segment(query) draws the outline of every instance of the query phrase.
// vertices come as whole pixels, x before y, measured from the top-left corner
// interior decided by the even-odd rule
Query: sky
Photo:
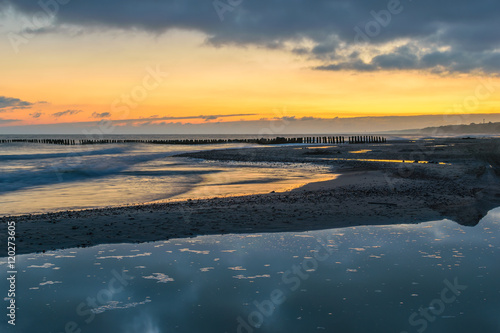
[[[317,1],[297,0],[119,0],[0,0],[0,134],[19,132],[77,133],[105,122],[112,124],[117,133],[288,133],[303,133],[356,131],[378,131],[496,120],[500,119],[500,20],[500,2],[492,0],[447,0],[443,1],[417,0],[370,1],[366,0]]]

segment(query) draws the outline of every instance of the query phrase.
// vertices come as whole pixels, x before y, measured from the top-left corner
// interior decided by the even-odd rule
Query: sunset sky
[[[238,0],[226,1],[122,0],[45,0],[0,0],[0,134],[8,127],[21,128],[28,125],[58,124],[61,129],[69,123],[86,125],[106,118],[118,125],[147,127],[177,124],[204,124],[224,122],[229,126],[284,118],[310,122],[337,118],[461,114],[500,114],[500,22],[497,15],[500,3],[491,0],[428,1],[319,1]],[[408,123],[407,128],[415,128],[420,123]]]

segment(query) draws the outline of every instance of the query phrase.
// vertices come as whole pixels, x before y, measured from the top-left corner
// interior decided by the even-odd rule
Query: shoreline
[[[372,214],[366,213],[351,214],[353,207],[346,203],[343,215],[332,218],[330,214],[315,212],[314,205],[319,203],[324,192],[337,188],[341,184],[357,183],[363,179],[359,176],[368,176],[375,171],[351,171],[342,174],[335,179],[326,181],[312,182],[290,191],[262,194],[221,197],[206,199],[193,199],[171,202],[142,204],[103,208],[72,210],[49,213],[8,216],[0,218],[2,222],[16,221],[17,253],[21,254],[116,243],[138,243],[208,235],[233,233],[296,232],[367,225],[376,225],[426,222],[439,219],[439,215],[431,210],[421,213],[418,222],[414,216],[411,221],[402,221],[397,217],[390,217],[389,210],[394,210],[394,206],[390,205],[369,204],[368,196],[366,204],[375,209]],[[294,207],[298,204],[307,205],[309,209],[302,209],[302,214]],[[260,209],[260,214],[248,215],[244,213],[254,213],[256,208]],[[363,221],[363,217],[371,217],[371,221]],[[400,207],[407,214],[407,207]]]
[[[189,199],[184,201],[68,211],[35,215],[7,216],[0,219],[4,222],[16,220],[17,244],[17,253],[22,254],[67,248],[92,246],[100,244],[121,243],[138,243],[215,234],[302,231],[369,225],[416,223],[439,220],[449,218],[463,225],[475,226],[489,210],[500,206],[499,180],[496,159],[491,162],[478,155],[470,157],[470,147],[457,148],[455,141],[450,144],[456,154],[452,156],[449,152],[429,153],[429,157],[437,161],[446,158],[450,165],[415,163],[411,175],[401,175],[401,164],[364,161],[342,162],[328,156],[336,157],[352,153],[333,146],[320,149],[315,147],[307,148],[287,147],[246,149],[183,154],[187,157],[223,160],[239,160],[243,158],[258,161],[304,162],[335,166],[340,176],[332,180],[313,182],[287,192],[202,199]],[[364,148],[369,148],[386,159],[403,158],[395,150],[405,150],[404,146],[390,145],[385,147],[368,145]],[[345,149],[360,149],[360,145],[356,145]]]

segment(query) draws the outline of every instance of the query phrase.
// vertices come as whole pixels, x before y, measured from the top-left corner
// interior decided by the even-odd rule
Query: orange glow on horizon
[[[111,41],[106,34],[91,34],[78,38],[65,37],[58,41],[46,36],[40,36],[18,55],[6,54],[5,61],[0,63],[2,95],[35,103],[31,108],[14,110],[0,113],[0,119],[20,119],[0,126],[97,121],[100,114],[109,115],[108,119],[116,120],[148,118],[251,114],[251,116],[219,117],[215,119],[177,119],[164,121],[187,123],[204,123],[208,121],[226,121],[270,119],[281,117],[345,118],[371,116],[429,115],[451,113],[500,113],[500,95],[498,87],[473,107],[463,108],[464,100],[476,94],[477,87],[482,84],[479,76],[467,75],[440,76],[419,71],[341,72],[312,70],[316,64],[281,51],[231,47],[217,48],[202,46],[205,37],[198,34],[177,31],[163,35],[154,40],[144,34],[115,36]],[[168,73],[158,84],[146,77],[157,68]],[[57,117],[53,115],[68,110],[82,111]],[[490,79],[499,87],[500,78]],[[48,104],[37,104],[45,100]]]

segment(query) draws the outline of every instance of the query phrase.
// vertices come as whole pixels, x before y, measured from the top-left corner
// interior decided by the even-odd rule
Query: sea
[[[133,204],[261,193],[289,190],[318,179],[332,179],[336,177],[329,168],[320,166],[274,163],[226,162],[206,161],[197,159],[173,157],[178,154],[215,149],[260,148],[264,149],[273,146],[241,143],[190,145],[133,143],[98,144],[92,145],[65,145],[22,142],[0,143],[0,216],[42,213],[58,211],[118,206]],[[237,139],[253,138],[245,135],[110,135],[98,139],[130,140]],[[83,135],[1,135],[0,140],[17,139],[45,139],[84,140],[89,138]]]

